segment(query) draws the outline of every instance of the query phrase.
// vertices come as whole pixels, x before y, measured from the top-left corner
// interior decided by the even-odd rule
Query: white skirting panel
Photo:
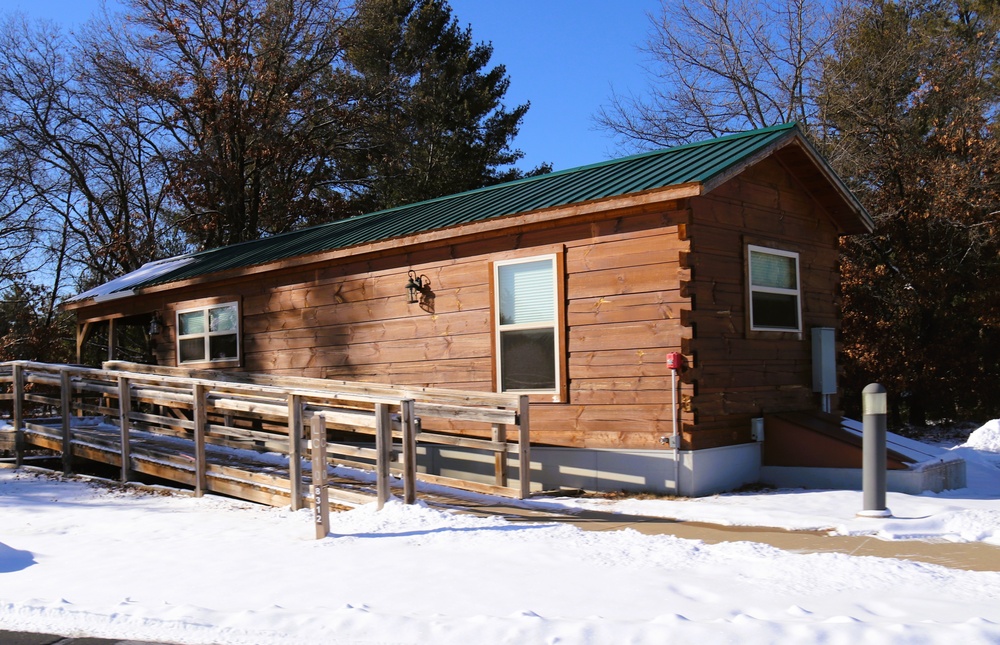
[[[732,490],[757,481],[760,469],[760,447],[757,442],[740,445],[694,451],[679,451],[679,468],[675,468],[673,450],[611,450],[546,447],[531,447],[531,490],[583,489],[590,491],[625,491],[702,496]],[[473,450],[423,446],[419,449],[418,466],[420,471],[447,476],[470,478],[487,483],[493,483],[493,457]],[[511,464],[509,476],[512,484],[519,478],[519,465],[515,459]]]

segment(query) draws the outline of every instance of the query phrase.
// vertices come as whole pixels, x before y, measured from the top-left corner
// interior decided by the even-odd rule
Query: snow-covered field
[[[379,513],[371,505],[333,515],[330,537],[314,541],[310,512],[269,508],[223,499],[148,494],[0,469],[0,629],[205,644],[470,643],[848,643],[1000,643],[1000,573],[969,572],[909,561],[831,554],[794,554],[747,541],[712,545],[665,536],[645,536],[633,531],[584,532],[568,525],[533,525],[451,514],[424,507],[392,503]],[[968,460],[970,487],[937,495],[887,495],[894,519],[858,519],[860,492],[782,491],[691,500],[538,500],[532,504],[599,507],[606,510],[735,524],[827,529],[840,534],[873,534],[880,538],[1000,542],[1000,423],[991,421],[956,449]]]

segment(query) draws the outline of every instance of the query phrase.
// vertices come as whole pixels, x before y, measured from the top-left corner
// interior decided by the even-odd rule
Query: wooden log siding
[[[767,160],[693,203],[692,221],[685,232],[691,246],[692,275],[681,291],[694,297],[698,307],[689,316],[695,332],[688,346],[697,356],[697,365],[685,377],[697,387],[684,403],[694,412],[694,423],[685,427],[686,444],[695,449],[750,441],[750,419],[763,413],[816,408],[815,398],[811,390],[811,358],[809,328],[816,326],[839,327],[839,279],[837,232],[831,220],[800,186],[793,183],[777,162]],[[747,310],[745,245],[762,242],[799,254],[803,334],[750,331]]]
[[[172,309],[204,297],[231,297],[242,302],[243,371],[278,375],[493,391],[492,312],[488,286],[492,260],[562,251],[565,261],[569,402],[557,404],[537,403],[532,438],[537,443],[589,447],[660,447],[659,437],[670,431],[669,374],[663,363],[666,352],[677,350],[690,332],[681,319],[691,302],[680,290],[681,261],[690,246],[678,237],[678,226],[690,218],[685,201],[588,216],[567,224],[546,223],[519,228],[514,235],[482,236],[409,253],[406,257],[386,255],[328,265],[303,272],[284,271],[227,282],[223,291],[206,284],[169,294],[173,302],[160,305],[166,320],[173,321]],[[433,297],[426,310],[407,303],[403,289],[408,269],[428,277]],[[436,422],[436,429],[485,438],[491,436],[491,424]],[[160,340],[158,356],[161,364],[171,365],[175,353],[172,324]]]

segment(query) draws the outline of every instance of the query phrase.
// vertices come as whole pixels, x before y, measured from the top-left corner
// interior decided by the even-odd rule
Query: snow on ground
[[[666,536],[645,536],[633,531],[584,532],[568,525],[534,525],[450,514],[419,505],[390,504],[380,513],[371,505],[332,515],[331,535],[314,541],[310,512],[270,508],[219,498],[148,494],[0,468],[0,629],[191,643],[285,645],[356,643],[657,643],[686,642],[964,643],[1000,643],[1000,573],[963,571],[909,561],[833,554],[795,554],[747,541],[713,545]],[[888,495],[895,519],[855,519],[861,493],[792,491],[720,496],[696,500],[539,500],[534,505],[598,506],[602,509],[725,523],[832,529],[835,533],[865,533],[888,539],[932,537],[1000,543],[1000,423],[993,422],[956,449],[969,461],[969,488],[935,495]]]

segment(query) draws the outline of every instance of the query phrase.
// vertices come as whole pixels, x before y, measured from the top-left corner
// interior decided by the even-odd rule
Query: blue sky
[[[471,24],[474,40],[492,42],[494,49],[493,62],[505,64],[511,83],[507,96],[512,106],[530,100],[531,105],[516,143],[526,156],[520,166],[529,169],[544,161],[551,162],[556,170],[597,162],[616,155],[613,141],[607,132],[597,130],[592,118],[601,105],[607,103],[613,87],[617,92],[640,91],[647,85],[641,66],[645,58],[638,49],[646,40],[650,27],[646,14],[658,11],[659,0],[451,0],[453,12],[461,24]]]
[[[493,64],[505,64],[511,83],[506,102],[511,106],[531,101],[531,107],[514,144],[526,154],[518,166],[527,170],[543,162],[551,162],[556,170],[597,162],[618,155],[610,135],[596,128],[592,118],[601,105],[606,103],[614,88],[617,92],[642,91],[647,84],[641,67],[643,56],[638,49],[646,39],[649,28],[647,13],[659,11],[659,0],[449,0],[455,16],[463,26],[471,25],[474,40],[493,42]],[[100,0],[0,0],[2,10],[19,10],[31,17],[51,19],[69,27],[85,20],[102,5]]]

